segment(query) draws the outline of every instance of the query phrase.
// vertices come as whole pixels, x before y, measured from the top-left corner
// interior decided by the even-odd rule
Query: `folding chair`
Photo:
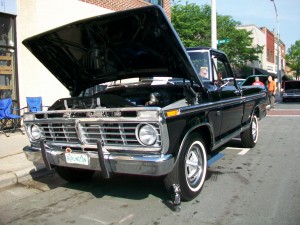
[[[26,97],[27,107],[24,108],[28,108],[29,112],[38,112],[43,110],[43,107],[49,107],[47,106],[43,106],[42,103],[42,97]]]
[[[5,130],[7,119],[5,117],[5,101],[1,99],[0,100],[0,133],[2,133],[6,134],[4,128]]]
[[[4,107],[0,110],[1,111],[0,115],[4,116],[2,120],[3,124],[2,132],[8,137],[10,136],[10,134],[18,130],[19,131],[23,134],[24,134],[20,127],[21,126],[20,122],[21,122],[22,117],[18,115],[12,113],[13,109],[15,111],[19,110],[20,112],[20,109],[13,108],[13,103],[11,98],[6,98],[8,99],[0,99],[1,103],[0,105]]]

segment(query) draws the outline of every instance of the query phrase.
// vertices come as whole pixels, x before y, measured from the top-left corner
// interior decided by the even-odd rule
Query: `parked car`
[[[283,83],[282,92],[282,101],[284,102],[290,100],[300,100],[300,81],[298,80],[288,80],[290,81],[286,81]]]
[[[262,82],[267,88],[268,80],[269,75],[259,74],[257,75],[252,75],[248,76],[245,80],[241,85],[244,86],[252,85],[255,81],[255,77],[258,77],[261,82]]]
[[[258,140],[258,121],[266,115],[266,93],[260,88],[256,86],[240,88],[235,81],[233,85],[217,83],[218,75],[222,72],[224,78],[234,78],[230,64],[225,53],[209,47],[198,47],[185,49],[171,24],[160,6],[150,6],[142,8],[108,14],[75,22],[26,39],[22,42],[40,61],[71,93],[71,98],[63,98],[58,100],[46,111],[34,113],[25,113],[23,118],[26,131],[31,144],[23,149],[29,160],[45,163],[48,169],[56,168],[56,172],[63,178],[71,182],[89,179],[95,171],[101,171],[103,177],[108,178],[115,174],[131,174],[145,176],[163,176],[166,188],[170,192],[175,184],[180,186],[182,200],[191,200],[199,194],[205,182],[208,155],[239,134],[243,147],[253,148]],[[85,90],[100,84],[106,85],[93,95]],[[206,78],[202,78],[199,74],[200,69],[207,70]]]

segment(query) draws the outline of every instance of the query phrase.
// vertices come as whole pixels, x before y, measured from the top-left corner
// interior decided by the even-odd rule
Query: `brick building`
[[[277,39],[274,33],[265,27],[258,28],[256,25],[242,25],[237,27],[237,29],[244,29],[251,32],[252,34],[253,41],[252,45],[255,46],[259,45],[264,47],[263,49],[263,53],[259,55],[259,60],[255,62],[250,63],[249,66],[266,70],[271,73],[277,74],[277,59],[278,53],[279,55],[279,70],[282,76],[286,74],[285,57],[285,44],[280,40],[279,44],[279,54],[277,49]]]
[[[265,46],[267,50],[267,61],[273,63],[275,63],[275,38],[273,33],[266,28],[265,27],[261,29],[264,33],[266,37],[266,46]]]
[[[58,98],[69,97],[68,91],[22,44],[22,40],[37,34],[74,21],[107,13],[123,10],[146,6],[152,4],[161,5],[170,19],[170,0],[62,0],[0,0],[0,98],[6,98],[11,97],[18,102],[18,107],[26,107],[26,97],[42,96],[44,105],[52,105]]]
[[[149,5],[154,4],[162,6],[164,10],[168,17],[169,18],[171,18],[171,7],[170,0],[122,0],[80,0],[80,1],[99,6],[105,8],[115,11],[120,11],[135,8],[141,7]]]

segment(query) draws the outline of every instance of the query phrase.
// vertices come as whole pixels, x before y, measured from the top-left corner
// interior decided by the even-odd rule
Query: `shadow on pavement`
[[[35,178],[31,181],[24,182],[23,185],[45,191],[61,187],[90,193],[97,198],[102,198],[105,196],[138,200],[144,199],[151,195],[155,196],[163,201],[167,201],[170,200],[170,196],[166,190],[163,181],[163,177],[148,177],[128,175],[114,175],[109,179],[105,179],[102,177],[100,172],[96,171],[91,180],[74,183],[70,183],[66,181],[59,177],[56,173],[52,173],[48,175],[39,178]]]

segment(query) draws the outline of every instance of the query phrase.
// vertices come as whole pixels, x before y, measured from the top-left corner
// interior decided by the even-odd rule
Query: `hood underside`
[[[291,90],[296,91],[296,90],[300,91],[300,81],[287,81],[284,83],[284,87],[285,91],[287,91]]]
[[[157,6],[150,6],[142,8],[107,14],[75,22],[32,37],[23,41],[23,43],[58,80],[71,92],[72,96],[77,96],[84,90],[95,85],[111,81],[135,77],[167,76],[185,78],[200,84],[199,79],[185,50],[174,29],[163,12],[161,7]]]

